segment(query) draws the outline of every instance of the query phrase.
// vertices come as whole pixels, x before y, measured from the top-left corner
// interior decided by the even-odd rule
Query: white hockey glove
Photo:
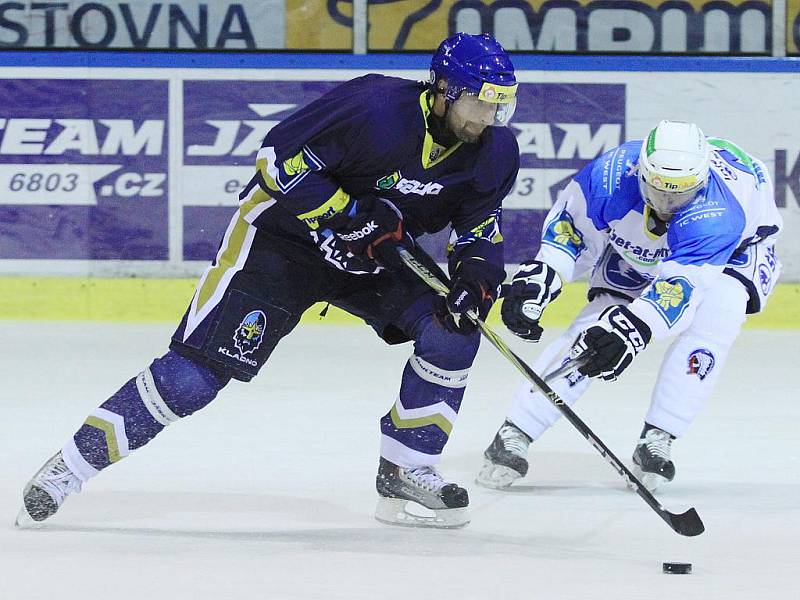
[[[540,340],[543,330],[539,324],[539,320],[545,307],[560,294],[562,287],[562,282],[557,272],[544,262],[532,260],[521,264],[519,268],[513,276],[511,284],[503,284],[502,293],[503,301],[501,312],[503,322],[511,332],[527,341],[536,342]]]
[[[652,336],[651,331],[647,324],[622,305],[608,307],[599,315],[597,323],[581,333],[570,351],[571,358],[576,359],[584,355],[589,358],[578,370],[581,374],[591,377],[599,377],[607,381],[614,381],[630,364],[636,355],[646,347]]]

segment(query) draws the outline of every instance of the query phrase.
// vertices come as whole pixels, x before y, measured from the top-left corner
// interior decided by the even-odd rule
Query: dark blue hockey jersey
[[[451,267],[467,256],[479,256],[503,268],[501,203],[515,181],[519,165],[519,149],[513,133],[508,128],[488,127],[477,144],[456,143],[449,147],[437,145],[428,126],[431,100],[423,83],[372,74],[346,82],[301,109],[273,128],[267,135],[257,157],[257,174],[239,196],[243,205],[258,205],[248,221],[273,233],[308,239],[321,248],[321,256],[342,269],[357,273],[373,272],[374,265],[368,267],[336,246],[337,240],[325,226],[325,220],[352,206],[350,198],[380,197],[391,201],[403,214],[407,230],[413,237],[453,227],[448,248]]]

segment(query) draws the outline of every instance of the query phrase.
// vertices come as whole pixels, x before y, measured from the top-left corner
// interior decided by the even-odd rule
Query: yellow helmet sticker
[[[518,84],[515,84],[511,86],[505,86],[493,84],[488,82],[484,82],[478,95],[478,99],[495,104],[505,104],[509,103],[515,98]]]
[[[652,187],[660,191],[677,192],[690,189],[696,187],[700,182],[696,176],[692,175],[680,177],[671,177],[660,175],[652,176],[648,182]]]

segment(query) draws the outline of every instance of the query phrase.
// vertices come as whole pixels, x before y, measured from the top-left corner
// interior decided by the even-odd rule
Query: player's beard
[[[466,95],[462,94],[456,101],[449,105],[447,112],[445,116],[448,127],[461,142],[473,144],[477,143],[484,130],[493,122],[496,112],[496,106],[479,100],[471,94]]]
[[[447,117],[447,123],[449,128],[459,141],[471,144],[477,143],[481,135],[487,126],[485,125],[469,121],[464,121],[453,116],[453,111],[449,111]]]
[[[450,107],[446,115],[446,122],[448,127],[458,140],[462,142],[472,144],[477,143],[481,135],[488,125],[464,119],[458,112]]]

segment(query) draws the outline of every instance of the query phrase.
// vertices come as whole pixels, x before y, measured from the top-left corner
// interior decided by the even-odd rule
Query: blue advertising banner
[[[167,81],[100,79],[0,79],[0,251],[0,258],[93,259],[165,260],[168,256],[167,156],[168,152],[166,131],[168,100]]]
[[[253,175],[256,152],[269,129],[344,80],[374,71],[411,79],[425,79],[427,55],[345,57],[341,55],[245,55],[0,53],[4,68],[0,81],[0,273],[16,274],[171,277],[196,276],[216,252],[227,223],[237,207],[239,189]],[[641,139],[661,119],[695,120],[706,133],[743,143],[748,152],[764,160],[775,184],[775,199],[788,230],[800,223],[800,144],[795,130],[784,125],[798,121],[798,60],[689,59],[638,57],[514,57],[519,79],[518,108],[510,125],[520,149],[520,173],[504,203],[502,228],[506,243],[506,260],[511,266],[536,254],[541,225],[559,190],[590,160],[628,139]],[[786,274],[796,280],[800,271],[800,244],[787,240],[781,252]],[[441,260],[448,232],[419,241]]]
[[[538,250],[543,221],[557,194],[575,173],[592,159],[621,143],[625,138],[625,85],[619,84],[520,84],[518,92],[518,108],[510,125],[515,131],[520,150],[520,171],[514,187],[503,203],[503,230],[506,241],[506,262],[517,263],[533,257]]]
[[[337,83],[328,81],[206,81],[183,81],[183,166],[181,172],[181,185],[184,207],[183,259],[188,260],[208,260],[214,256],[221,236],[237,203],[239,190],[254,174],[256,154],[267,132],[276,124],[302,106],[312,101],[334,87]]]
[[[304,80],[238,81],[224,80],[182,80],[179,107],[170,97],[168,80],[96,79],[8,79],[0,83],[0,258],[81,259],[164,260],[207,261],[213,258],[226,225],[237,205],[239,191],[252,175],[257,152],[266,133],[280,121],[338,84],[334,81]],[[625,84],[562,83],[522,83],[518,93],[518,110],[511,125],[519,142],[522,164],[517,182],[504,203],[503,227],[508,263],[529,259],[537,250],[542,222],[559,189],[587,162],[625,139]],[[181,247],[170,255],[170,204],[168,182],[177,177],[172,210],[181,210]],[[178,108],[183,139],[176,139],[174,151],[181,154],[169,173],[168,124]],[[448,231],[422,242],[438,259],[443,260]]]

